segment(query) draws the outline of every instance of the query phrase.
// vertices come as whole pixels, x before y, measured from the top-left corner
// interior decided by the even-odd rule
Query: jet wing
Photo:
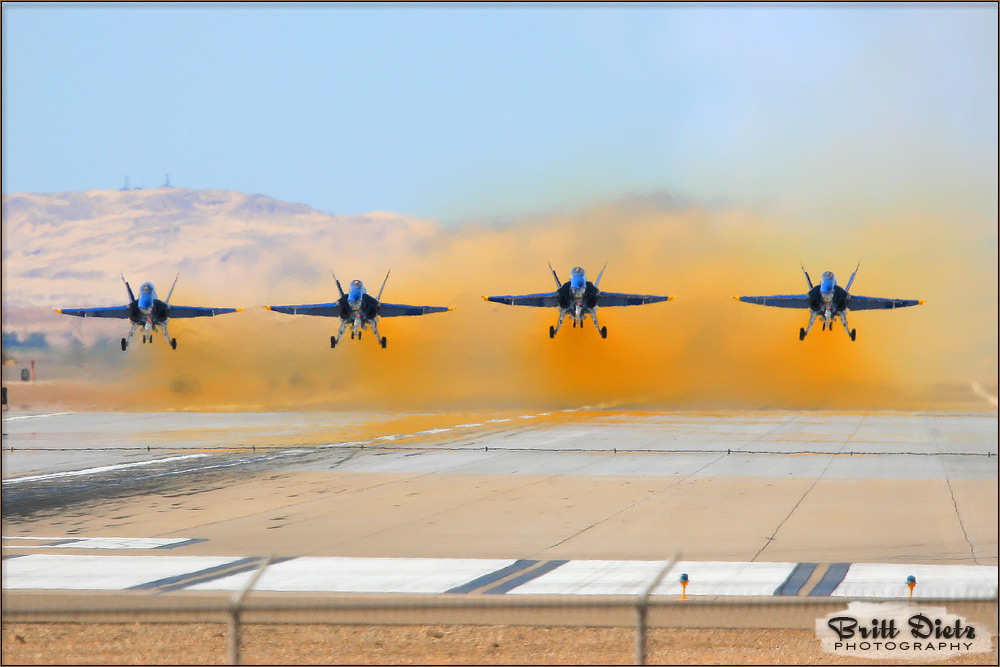
[[[128,319],[129,315],[129,305],[122,306],[95,308],[56,309],[56,312],[67,315],[82,317],[111,318],[116,319]]]
[[[619,293],[601,292],[598,296],[597,304],[599,307],[644,305],[648,304],[668,301],[672,300],[675,296],[663,296]]]
[[[852,295],[847,303],[847,309],[851,311],[892,309],[920,305],[924,303],[924,300],[915,300],[893,299],[873,297],[855,296]]]
[[[335,317],[340,317],[340,302],[333,302],[334,303],[272,306],[263,306],[268,310],[295,315],[299,314],[316,316]]]
[[[450,311],[453,307],[418,306],[399,304],[380,303],[378,312],[380,317],[411,316],[415,316]]]
[[[760,305],[784,308],[810,308],[810,302],[808,293],[801,295],[783,295],[761,296],[742,296],[733,298],[742,302]]]
[[[558,292],[545,293],[522,295],[490,296],[485,298],[487,301],[509,305],[513,305],[537,307],[557,307],[559,304]]]
[[[235,312],[242,311],[242,308],[223,308],[201,307],[171,306],[168,312],[168,318],[187,318],[206,317]]]

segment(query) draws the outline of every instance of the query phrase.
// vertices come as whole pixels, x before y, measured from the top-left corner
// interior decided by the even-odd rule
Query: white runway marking
[[[170,577],[176,577],[241,560],[235,557],[133,556],[107,556],[34,554],[3,560],[3,589],[120,590]]]
[[[32,554],[4,558],[3,589],[76,590],[119,590],[165,584],[188,590],[239,590],[253,574],[249,571],[226,575],[229,567],[254,558],[223,557]],[[493,585],[505,576],[503,570],[515,564],[515,560],[481,559],[306,557],[275,563],[262,575],[254,590],[297,592],[392,593],[439,594],[473,583],[473,588]],[[906,577],[912,574],[918,579],[914,598],[991,599],[997,592],[997,566],[854,564],[833,595],[838,597],[907,598]],[[667,561],[617,561],[571,560],[531,578],[532,569],[521,571],[528,579],[506,593],[524,595],[637,595],[647,588]],[[681,594],[680,573],[688,574],[687,596],[773,596],[795,567],[796,563],[763,562],[677,561],[653,595],[677,597]],[[108,542],[125,538],[91,538]],[[220,567],[218,574],[204,571]],[[191,576],[201,572],[195,584]]]
[[[624,561],[583,560],[572,561],[510,591],[513,594],[637,595],[646,589],[665,565],[666,561]],[[687,595],[736,596],[768,596],[773,594],[789,576],[797,563],[745,562],[705,562],[677,561],[654,591],[653,595],[681,595],[682,589],[679,579],[681,572],[689,575]]]
[[[125,469],[156,464],[196,458],[201,458],[211,456],[207,454],[190,454],[159,459],[91,468],[81,470],[60,472],[6,479],[2,481],[3,486],[29,481],[38,481],[57,478],[86,475],[94,474],[108,471]]]
[[[41,544],[5,545],[8,549],[40,549],[57,548],[122,550],[129,549],[155,549],[166,548],[192,541],[190,538],[131,538],[109,537],[41,537],[3,536],[4,541],[22,540],[37,542],[44,542],[48,544]]]
[[[11,421],[27,419],[39,418],[56,416],[74,414],[73,412],[59,412],[57,413],[50,413],[26,415],[22,415],[9,417],[4,417],[2,421]]]
[[[832,596],[853,597],[908,598],[910,592],[905,580],[911,574],[917,579],[913,594],[913,598],[957,598],[988,599],[997,595],[998,585],[998,566],[884,564],[854,563],[850,567],[842,582],[833,592]]]
[[[310,591],[376,593],[418,593],[439,594],[513,564],[513,560],[461,559],[353,558],[328,557],[324,558],[300,558],[272,565],[261,577],[254,589],[276,591]],[[248,572],[190,586],[188,590],[239,590],[253,574]]]

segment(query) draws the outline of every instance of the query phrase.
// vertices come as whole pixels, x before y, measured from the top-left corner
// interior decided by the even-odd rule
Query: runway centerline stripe
[[[503,594],[527,582],[537,578],[569,562],[568,560],[553,560],[545,563],[539,567],[520,576],[514,578],[494,588],[485,591],[485,594]]]
[[[182,581],[187,582],[181,587],[202,581],[206,581],[217,577],[213,575],[225,576],[221,573],[229,574],[232,568],[240,568],[238,572],[246,571],[249,565],[258,564],[263,560],[259,557],[248,557],[205,569],[164,578],[131,586],[125,590],[144,590],[162,587],[168,587]]]
[[[489,574],[474,579],[466,583],[446,591],[446,593],[466,593],[504,578],[514,573],[535,565],[540,561],[534,560],[517,560],[516,562],[506,567]]]
[[[210,457],[210,454],[192,454],[123,464],[96,467],[74,471],[70,471],[28,476],[2,480],[3,486],[29,481],[38,481],[65,477],[87,475],[137,467],[197,458]]]
[[[812,597],[823,596],[830,596],[843,580],[847,573],[850,567],[851,563],[834,563],[829,566],[827,571],[822,578],[808,595]]]
[[[798,563],[785,581],[775,590],[774,595],[779,596],[796,596],[812,574],[817,566],[817,563]]]

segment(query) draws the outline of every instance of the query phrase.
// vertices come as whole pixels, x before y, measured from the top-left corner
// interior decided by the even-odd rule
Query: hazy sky
[[[386,210],[449,221],[562,210],[629,193],[663,190],[688,201],[761,207],[819,222],[886,210],[949,213],[995,227],[997,210],[998,11],[996,3],[964,5],[475,5],[54,5],[3,3],[3,193],[118,188],[129,175],[132,186],[156,187],[168,172],[173,185],[257,192],[338,214]]]

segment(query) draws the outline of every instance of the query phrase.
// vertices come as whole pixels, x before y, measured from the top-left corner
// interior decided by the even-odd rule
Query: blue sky
[[[995,225],[997,210],[997,4],[969,5],[476,5],[51,5],[3,4],[3,193],[120,188],[127,174],[133,186],[156,187],[168,172],[174,186],[258,192],[340,215],[385,210],[448,221],[485,219],[575,208],[628,193],[664,190],[686,200],[765,208],[822,221],[860,211],[950,210]]]

